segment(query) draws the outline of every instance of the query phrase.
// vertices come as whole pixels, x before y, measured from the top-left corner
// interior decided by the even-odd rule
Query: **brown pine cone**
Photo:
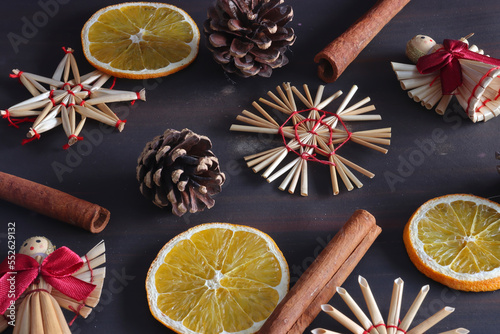
[[[497,160],[500,160],[500,152],[495,152],[495,156]],[[497,165],[497,171],[500,175],[500,165]]]
[[[282,4],[284,0],[217,0],[208,10],[208,18],[204,24],[204,31],[208,41],[208,47],[213,53],[214,58],[228,73],[236,73],[243,77],[258,76],[269,77],[272,73],[272,69],[282,67],[288,63],[288,59],[284,54],[288,47],[294,43],[296,37],[293,29],[284,26],[294,17],[292,7]]]
[[[226,177],[220,170],[218,160],[211,150],[212,144],[208,137],[198,135],[188,129],[180,131],[168,129],[161,135],[156,137],[146,145],[138,160],[138,165],[136,171],[141,193],[159,207],[165,207],[171,204],[173,213],[180,217],[188,211],[192,213],[204,210],[206,206],[211,209],[215,203],[211,196],[219,193]]]

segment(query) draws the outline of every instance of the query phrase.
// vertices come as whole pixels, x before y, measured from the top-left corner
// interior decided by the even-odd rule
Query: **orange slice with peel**
[[[403,239],[410,258],[419,270],[429,277],[451,288],[467,291],[492,291],[500,288],[500,204],[472,195],[456,194],[435,198],[425,203],[414,213],[405,227]]]
[[[200,34],[196,24],[188,14],[181,9],[169,4],[148,2],[132,2],[108,6],[96,12],[85,24],[81,34],[83,49],[86,58],[93,66],[102,71],[113,76],[134,79],[152,78],[169,75],[182,69],[192,63],[198,53]]]
[[[249,227],[224,223],[211,223],[194,227],[170,240],[161,250],[149,269],[146,281],[146,288],[150,310],[155,318],[177,333],[202,334],[232,333],[247,334],[256,333],[288,291],[289,281],[289,271],[285,258],[272,239],[265,233]]]

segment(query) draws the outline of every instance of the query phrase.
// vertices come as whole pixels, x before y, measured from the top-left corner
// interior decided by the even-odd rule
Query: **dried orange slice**
[[[487,199],[471,195],[461,194],[455,194],[435,198],[425,203],[414,213],[405,227],[403,239],[410,258],[419,270],[429,277],[443,284],[455,289],[467,291],[492,291],[500,288],[500,205]]]
[[[114,76],[135,79],[153,78],[167,75],[179,71],[192,63],[198,53],[200,34],[196,24],[186,12],[172,5],[160,3],[146,2],[133,2],[113,5],[104,8],[95,13],[84,25],[81,35],[84,54],[88,61],[96,68],[106,73]]]
[[[194,227],[170,240],[161,250],[149,269],[146,281],[146,288],[150,310],[155,318],[171,329],[179,333],[200,334],[234,333],[243,334],[256,333],[288,291],[289,281],[289,271],[285,258],[272,239],[262,232],[249,227],[224,223],[211,223]]]

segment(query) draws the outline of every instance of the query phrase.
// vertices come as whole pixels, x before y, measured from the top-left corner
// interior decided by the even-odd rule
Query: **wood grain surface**
[[[339,195],[331,196],[328,167],[311,163],[308,198],[279,191],[279,181],[269,184],[244,165],[243,156],[283,144],[277,136],[230,132],[229,128],[243,109],[251,109],[251,103],[285,81],[299,86],[306,82],[311,88],[323,83],[318,77],[313,57],[373,5],[376,1],[328,0],[288,1],[294,8],[295,18],[291,23],[298,37],[288,53],[291,62],[284,68],[275,70],[271,78],[241,78],[224,74],[220,66],[214,62],[202,36],[198,58],[188,68],[165,78],[138,81],[119,79],[115,88],[126,90],[147,88],[147,102],[112,104],[112,108],[128,122],[122,134],[89,121],[82,135],[86,138],[67,151],[61,149],[66,139],[61,128],[43,134],[41,140],[20,146],[29,126],[16,129],[0,118],[0,170],[58,189],[109,209],[112,218],[103,233],[95,235],[5,202],[0,202],[0,257],[7,256],[7,223],[15,222],[18,248],[27,237],[44,234],[58,246],[65,245],[83,255],[103,238],[107,244],[107,271],[101,302],[88,319],[78,318],[72,327],[74,333],[172,333],[151,316],[147,303],[144,280],[149,266],[162,246],[178,233],[198,224],[217,221],[248,225],[268,233],[283,251],[290,267],[291,281],[295,282],[329,241],[356,209],[365,209],[374,215],[383,231],[343,286],[362,305],[362,295],[356,280],[359,274],[368,280],[384,316],[388,313],[393,280],[400,277],[405,281],[402,309],[405,313],[423,284],[429,284],[431,289],[413,324],[418,323],[446,305],[455,307],[456,311],[429,332],[436,334],[459,326],[483,334],[497,333],[500,325],[500,296],[498,292],[470,293],[455,291],[432,281],[416,270],[407,256],[402,239],[403,228],[412,213],[429,198],[452,193],[470,193],[487,198],[500,195],[500,176],[496,171],[495,150],[500,150],[500,118],[476,125],[464,118],[457,103],[452,103],[444,118],[408,99],[391,69],[390,61],[407,62],[404,51],[407,40],[417,34],[427,34],[439,41],[475,33],[471,41],[492,56],[500,57],[500,2],[492,0],[479,1],[460,1],[412,0],[372,41],[336,82],[326,86],[326,94],[342,89],[346,93],[354,83],[358,86],[357,100],[370,96],[383,120],[349,125],[354,129],[392,127],[392,143],[386,155],[353,144],[342,148],[342,155],[375,173],[375,179],[358,176],[365,186],[348,192],[343,186]],[[29,93],[8,73],[15,68],[51,77],[62,56],[61,46],[73,47],[82,73],[92,70],[81,52],[80,31],[87,19],[97,10],[116,1],[41,0],[37,1],[18,0],[3,3],[0,24],[0,110],[29,97]],[[228,179],[211,210],[178,218],[166,210],[161,210],[141,196],[135,176],[136,160],[146,143],[167,128],[187,128],[209,137]],[[210,0],[171,0],[172,4],[187,10],[201,29]],[[319,314],[309,329],[321,327],[345,333],[345,329],[325,314]],[[334,295],[330,303],[340,310],[350,314],[339,296]]]

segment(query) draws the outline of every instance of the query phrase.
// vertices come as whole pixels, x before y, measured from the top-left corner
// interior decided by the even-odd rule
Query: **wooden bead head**
[[[38,236],[34,236],[24,241],[19,251],[19,253],[30,256],[34,257],[40,255],[44,257],[54,251],[55,247],[50,240],[44,237]]]
[[[407,44],[406,49],[406,54],[413,63],[417,63],[417,62],[420,57],[428,54],[437,43],[431,37],[424,35],[417,35],[411,39]]]

